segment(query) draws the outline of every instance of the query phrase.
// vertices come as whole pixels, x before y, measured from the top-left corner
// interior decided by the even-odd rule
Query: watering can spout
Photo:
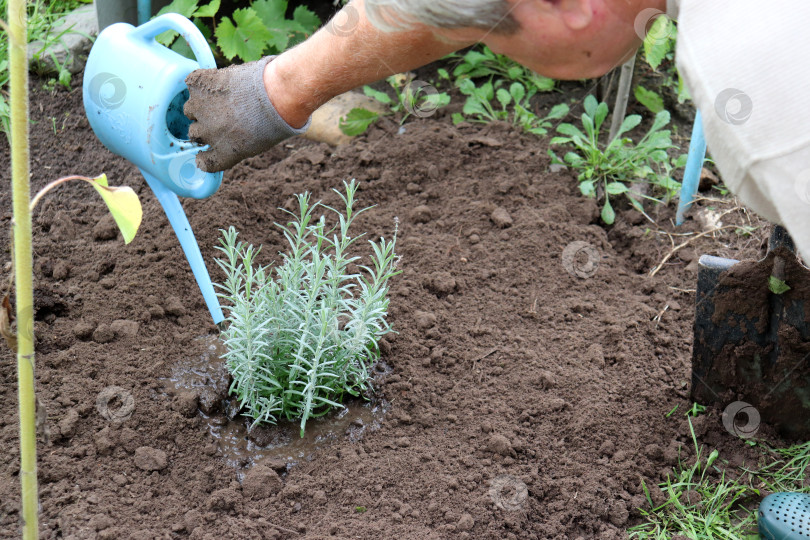
[[[183,114],[183,106],[188,97],[185,77],[198,68],[216,68],[213,55],[205,38],[190,20],[170,12],[136,27],[123,23],[108,26],[98,37],[88,57],[84,74],[83,99],[88,120],[94,132],[106,147],[137,166],[160,202],[179,240],[215,323],[221,323],[224,318],[200,251],[178,196],[201,199],[211,196],[221,185],[222,173],[207,173],[198,169],[195,162],[196,154],[207,149],[188,140],[189,119]],[[168,30],[174,30],[187,42],[197,61],[180,55],[157,42],[155,37]]]
[[[140,170],[159,201],[179,241],[197,282],[215,324],[219,324],[225,319],[204,261],[190,225],[177,195],[168,189],[157,179],[147,172]]]

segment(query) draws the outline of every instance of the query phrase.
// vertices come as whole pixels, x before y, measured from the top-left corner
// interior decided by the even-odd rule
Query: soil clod
[[[135,450],[134,461],[136,466],[140,469],[146,471],[159,471],[165,469],[168,464],[168,459],[166,454],[164,451],[150,447],[143,446],[138,448]]]

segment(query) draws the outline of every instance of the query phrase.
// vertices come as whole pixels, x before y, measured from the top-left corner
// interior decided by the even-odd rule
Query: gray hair
[[[519,26],[510,13],[510,6],[506,0],[366,0],[366,14],[371,23],[382,30],[391,31],[401,30],[420,23],[429,26],[448,29],[471,28],[480,28],[502,34],[508,34],[516,31]]]

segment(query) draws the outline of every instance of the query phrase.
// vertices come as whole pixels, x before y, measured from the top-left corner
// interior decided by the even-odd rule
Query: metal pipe
[[[146,23],[151,18],[152,8],[151,0],[137,0],[138,24],[139,25]]]

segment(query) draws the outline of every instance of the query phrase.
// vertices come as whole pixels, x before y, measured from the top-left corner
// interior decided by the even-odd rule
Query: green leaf
[[[563,123],[556,127],[558,132],[569,137],[575,138],[586,139],[585,135],[575,126],[569,123]]]
[[[630,202],[634,208],[638,211],[643,214],[645,213],[644,210],[643,205],[635,198],[633,196],[627,195],[627,197]]]
[[[466,115],[480,115],[487,116],[488,112],[481,102],[477,98],[470,96],[467,100],[464,105],[462,111]]]
[[[594,122],[592,117],[584,113],[581,117],[583,128],[588,139],[597,139],[598,131],[594,126]]]
[[[623,134],[635,128],[640,124],[642,119],[640,115],[630,115],[625,118],[620,127],[617,133],[617,137],[619,137]]]
[[[465,122],[465,120],[464,116],[460,113],[454,113],[451,115],[451,119],[454,125],[456,125],[460,123]]]
[[[214,17],[218,13],[220,6],[222,0],[212,0],[210,3],[200,7],[193,13],[193,17]]]
[[[246,62],[253,61],[260,59],[267,43],[273,36],[252,8],[243,8],[233,11],[233,17],[234,25],[228,17],[224,17],[220,22],[216,30],[217,43],[226,58],[230,60],[237,57]]]
[[[569,152],[564,155],[563,159],[566,163],[576,167],[583,162],[583,158],[574,152]]]
[[[379,114],[362,108],[354,108],[344,117],[340,119],[339,126],[340,130],[345,134],[351,136],[355,136],[364,133],[371,124],[379,118]]]
[[[510,67],[507,71],[507,75],[509,79],[516,80],[520,78],[523,74],[524,70],[524,67],[515,65]]]
[[[647,149],[667,149],[672,146],[670,134],[669,130],[665,130],[652,133],[645,142],[644,147]]]
[[[185,39],[178,39],[171,45],[170,49],[184,57],[191,59],[195,59],[195,55]]]
[[[376,90],[371,87],[367,85],[363,87],[363,91],[366,96],[371,97],[384,104],[389,105],[393,102],[390,96],[384,92]]]
[[[672,49],[675,40],[671,37],[674,23],[667,16],[659,16],[653,23],[648,32],[644,40],[643,46],[646,60],[655,71],[666,57],[666,56]]]
[[[175,41],[179,35],[179,33],[173,30],[168,30],[158,35],[154,38],[157,42],[166,47],[170,47]]]
[[[286,13],[288,4],[287,0],[254,0],[251,4],[251,6],[262,21],[269,28],[273,26],[278,20],[285,20]]]
[[[299,24],[303,31],[307,36],[315,32],[321,24],[319,17],[312,11],[303,5],[299,5],[293,12],[293,21]]]
[[[469,73],[473,68],[470,64],[466,63],[462,63],[456,67],[453,71],[453,76],[458,78]]]
[[[677,95],[679,104],[691,99],[690,94],[684,82],[684,79],[678,73],[678,95]]]
[[[477,51],[471,50],[464,56],[464,62],[474,67],[487,60],[487,56]]]
[[[470,96],[473,94],[476,88],[475,85],[471,79],[466,78],[456,82],[457,86],[460,92],[465,95]]]
[[[296,31],[304,31],[303,27],[296,21],[286,20],[285,15],[287,8],[287,0],[255,0],[250,6],[255,10],[256,14],[269,32],[269,37],[264,40],[276,53],[283,52],[288,47],[291,37],[295,35]]]
[[[662,128],[667,125],[670,121],[670,112],[664,110],[658,113],[657,112],[652,128],[651,126],[650,132],[656,131]]]
[[[425,97],[423,103],[429,104],[436,109],[444,107],[450,103],[451,99],[450,95],[445,92],[436,94],[432,94]]]
[[[543,92],[547,92],[553,90],[555,86],[555,80],[532,72],[529,77],[529,80],[534,86],[537,90]]]
[[[440,67],[437,71],[438,76],[442,79],[448,79],[450,78],[449,74],[446,69]]]
[[[178,13],[190,19],[197,8],[198,0],[175,0],[159,10],[156,17],[167,13]],[[180,34],[173,30],[168,30],[158,35],[155,39],[158,43],[170,48]]]
[[[609,109],[606,103],[602,102],[597,107],[595,113],[593,117],[595,130],[597,134],[598,133],[602,124],[609,113]]]
[[[664,110],[664,102],[662,96],[655,92],[647,89],[640,85],[634,89],[634,94],[638,102],[654,113],[657,113]]]
[[[510,85],[509,92],[514,100],[516,104],[521,103],[526,95],[525,87],[521,83],[516,82]]]
[[[583,103],[583,106],[586,114],[592,118],[595,116],[597,107],[598,107],[598,103],[595,96],[589,94],[585,99]]]
[[[601,217],[605,224],[610,225],[614,224],[615,218],[615,213],[612,207],[608,198],[606,197],[604,205],[601,212]]]
[[[569,112],[569,107],[566,103],[562,103],[554,106],[546,117],[547,121],[548,120],[560,119],[566,116]]]
[[[596,196],[595,188],[595,184],[593,180],[587,180],[589,181],[584,181],[579,184],[579,188],[581,192],[585,197],[592,198]]]
[[[505,88],[501,88],[497,90],[496,95],[498,101],[504,109],[508,106],[512,99],[510,94]]]
[[[198,6],[198,0],[175,0],[161,9],[156,16],[159,16],[168,13],[177,13],[182,15],[187,18],[192,17]]]
[[[768,287],[771,292],[775,294],[780,295],[790,290],[792,288],[786,284],[785,281],[779,279],[773,276],[769,276],[768,283]]]
[[[487,100],[487,101],[491,101],[494,97],[494,88],[492,83],[488,81],[476,90],[479,92],[480,96]]]
[[[126,244],[130,243],[136,234],[142,219],[142,208],[136,193],[129,186],[117,187],[109,187],[106,175],[102,173],[99,177],[93,178],[91,183],[106,204],[122,234]]]
[[[628,191],[629,189],[624,183],[620,182],[613,182],[607,184],[605,190],[610,195],[617,195],[622,194]]]

